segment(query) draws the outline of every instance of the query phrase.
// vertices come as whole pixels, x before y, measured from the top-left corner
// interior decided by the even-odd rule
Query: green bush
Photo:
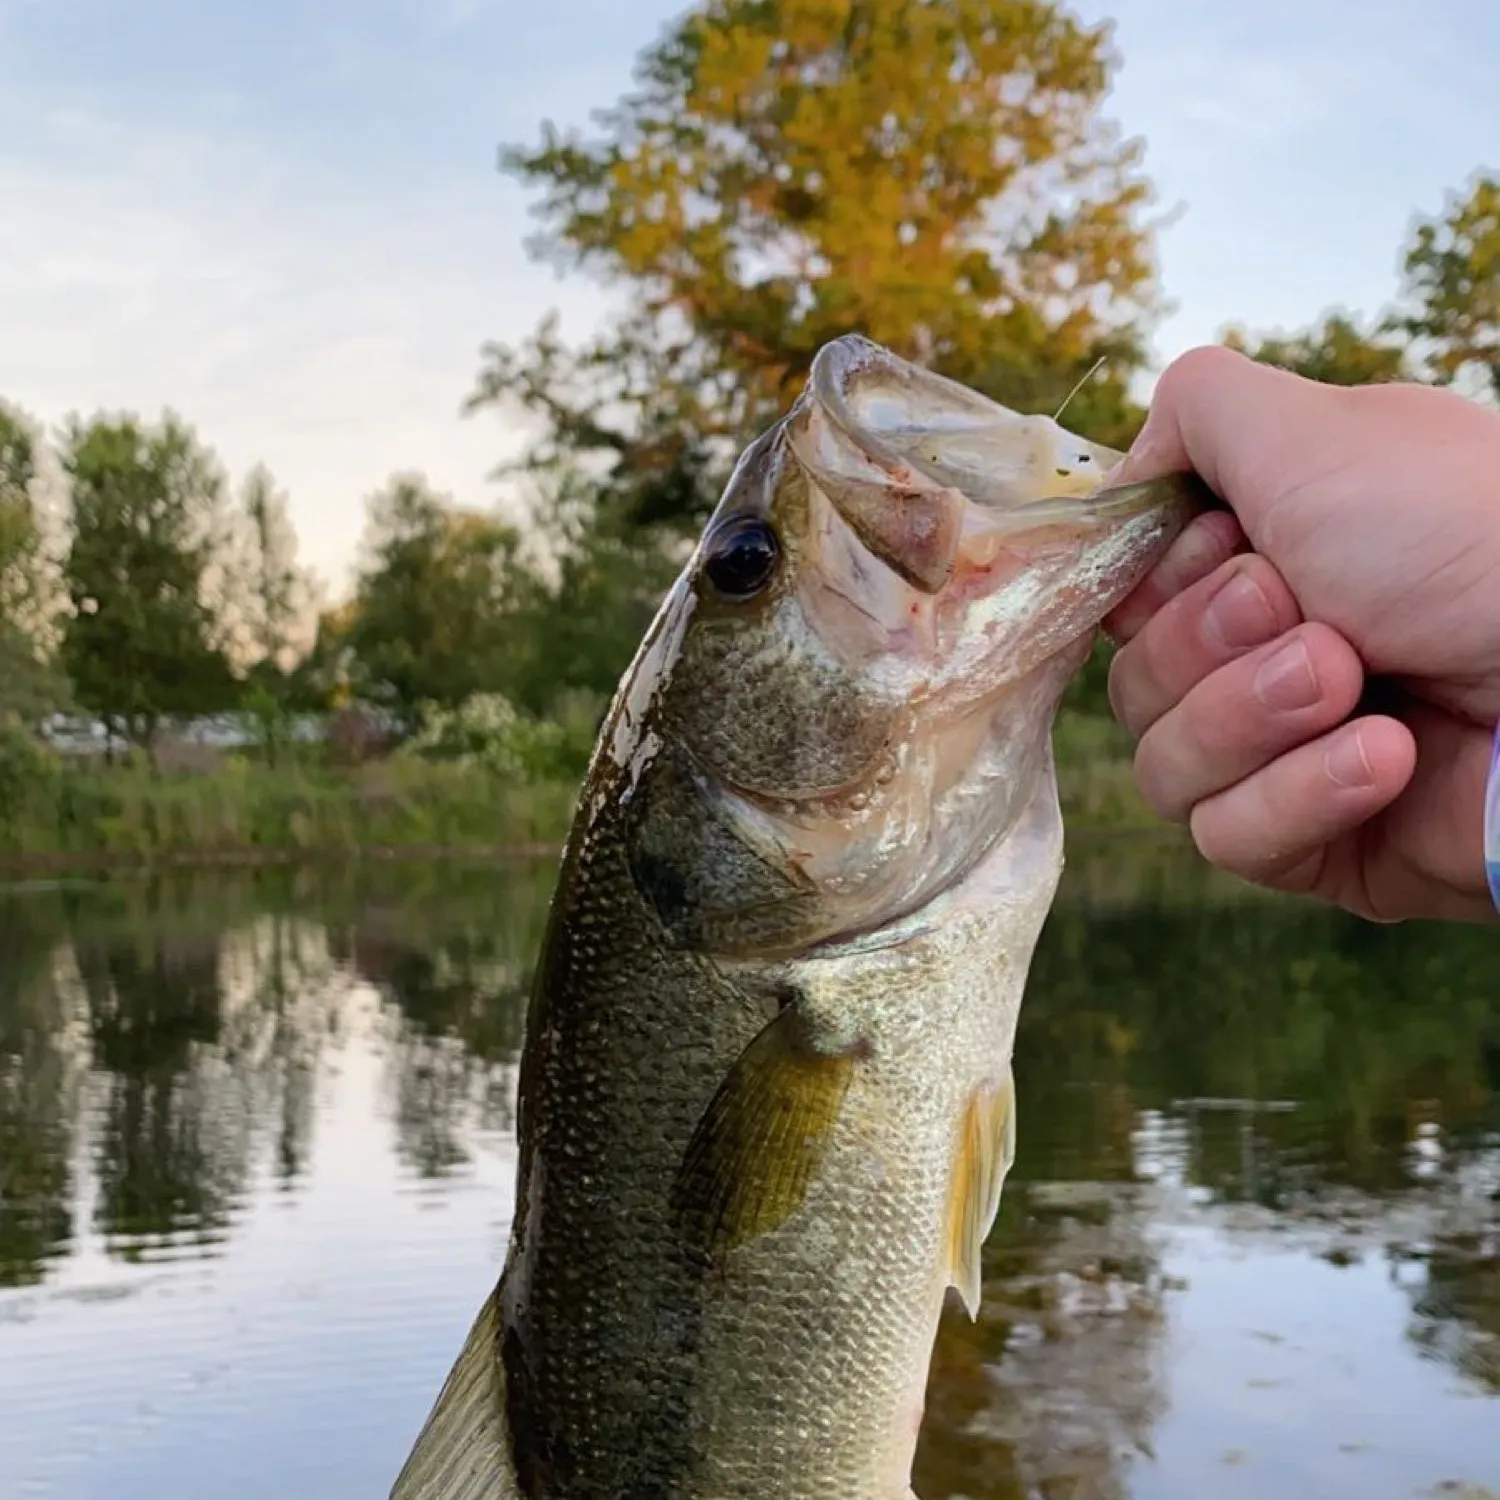
[[[563,696],[550,718],[540,719],[527,714],[501,694],[475,694],[454,710],[431,710],[424,715],[423,728],[403,747],[402,756],[454,764],[531,786],[558,780],[576,780],[582,775],[595,740],[602,705],[594,694],[576,693]]]

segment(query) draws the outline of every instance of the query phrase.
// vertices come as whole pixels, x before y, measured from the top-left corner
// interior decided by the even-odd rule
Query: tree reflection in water
[[[1210,877],[1172,846],[1108,841],[1073,849],[1063,891],[1038,949],[1018,1040],[1019,1154],[985,1258],[985,1299],[977,1324],[950,1305],[936,1343],[915,1479],[921,1497],[1126,1497],[1173,1409],[1171,1237],[1185,1224],[1210,1227],[1225,1245],[1298,1247],[1329,1265],[1384,1265],[1406,1301],[1408,1348],[1476,1389],[1500,1393],[1500,1004],[1493,934],[1428,928],[1376,928]],[[0,900],[0,1287],[43,1287],[89,1239],[116,1263],[227,1255],[257,1201],[310,1192],[332,1080],[373,1057],[371,1117],[337,1127],[389,1145],[399,1171],[432,1195],[470,1171],[480,1152],[508,1149],[527,991],[556,866],[547,862],[505,870],[388,867],[28,889]]]

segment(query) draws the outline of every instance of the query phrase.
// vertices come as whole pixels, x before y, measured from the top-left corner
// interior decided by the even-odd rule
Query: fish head
[[[821,348],[803,391],[787,415],[746,449],[639,658],[614,744],[616,761],[654,766],[632,809],[632,854],[637,880],[677,940],[729,954],[789,952],[888,922],[952,884],[1015,821],[1049,765],[1050,728],[1063,690],[1089,652],[1100,619],[1132,588],[1193,512],[1191,494],[1180,478],[1111,490],[1102,486],[1124,455],[1075,436],[1049,418],[1021,415],[856,336]]]

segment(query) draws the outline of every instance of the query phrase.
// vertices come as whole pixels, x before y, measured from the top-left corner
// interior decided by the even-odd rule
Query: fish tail
[[[519,1500],[520,1490],[514,1476],[505,1414],[504,1377],[499,1355],[500,1320],[496,1293],[487,1297],[391,1492],[389,1500]]]

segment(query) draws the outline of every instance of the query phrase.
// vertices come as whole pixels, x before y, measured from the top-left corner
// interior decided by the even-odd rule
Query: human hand
[[[1208,347],[1181,356],[1162,374],[1148,421],[1112,484],[1193,468],[1234,511],[1201,516],[1104,625],[1121,647],[1111,667],[1110,696],[1117,718],[1138,739],[1135,780],[1157,813],[1186,824],[1209,862],[1270,888],[1308,893],[1376,921],[1423,917],[1495,921],[1483,864],[1483,806],[1494,728],[1500,717],[1500,416],[1450,392],[1409,385],[1327,387],[1257,363],[1228,349]]]

